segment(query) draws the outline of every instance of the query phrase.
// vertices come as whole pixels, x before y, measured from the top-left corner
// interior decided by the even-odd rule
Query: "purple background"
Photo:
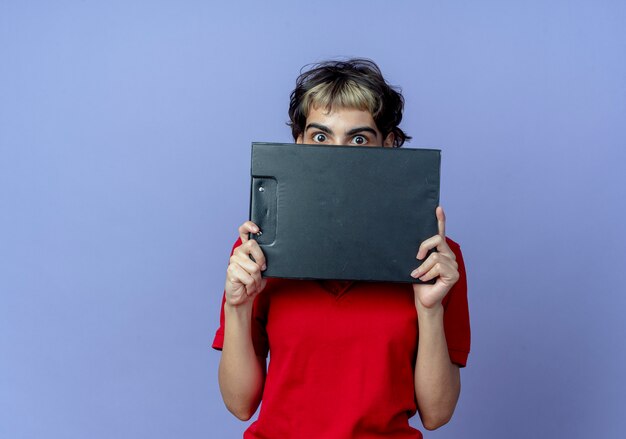
[[[428,438],[622,438],[626,423],[624,290],[626,253],[624,198],[626,157],[626,3],[619,1],[400,1],[244,2],[170,1],[100,2],[92,1],[28,2],[0,1],[0,438],[237,438],[246,427],[224,409],[217,386],[218,353],[209,348],[217,323],[227,256],[239,225],[247,216],[250,141],[291,141],[285,121],[289,93],[302,64],[337,56],[367,56],[378,62],[390,82],[402,86],[407,102],[404,127],[414,138],[410,145],[443,148],[442,204],[447,208],[449,235],[462,244],[469,272],[473,341],[468,368],[462,371],[463,392],[453,421]]]

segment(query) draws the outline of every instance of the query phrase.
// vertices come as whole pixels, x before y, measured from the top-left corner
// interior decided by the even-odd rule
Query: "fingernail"
[[[262,271],[265,271],[267,267],[265,263],[262,267]]]
[[[419,272],[420,272],[419,268],[417,269],[416,269],[411,273],[411,277],[416,278],[419,276]]]

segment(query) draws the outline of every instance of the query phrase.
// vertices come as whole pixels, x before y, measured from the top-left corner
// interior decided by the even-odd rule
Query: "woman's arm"
[[[415,365],[415,374],[414,379],[415,391],[420,417],[425,428],[429,430],[433,430],[447,423],[452,417],[460,392],[460,374],[459,367],[450,361],[447,345],[443,328],[443,309],[442,305],[429,309],[417,305],[419,316],[419,342]]]
[[[257,409],[261,400],[266,370],[265,358],[256,356],[252,342],[251,333],[252,305],[244,305],[234,307],[226,303],[224,307],[225,317],[225,331],[223,347],[219,365],[218,379],[223,400],[228,410],[241,420],[249,420]]]
[[[423,259],[430,249],[436,248],[437,252],[432,253],[411,275],[423,281],[437,279],[435,284],[413,284],[415,303],[418,315],[419,340],[415,366],[414,384],[419,413],[425,429],[433,430],[447,423],[451,418],[457,403],[460,392],[460,368],[450,361],[444,330],[443,319],[444,310],[442,300],[459,278],[458,265],[454,254],[447,244],[445,237],[445,215],[442,208],[438,207],[436,211],[439,229],[439,233],[421,244],[416,259]]]
[[[266,371],[265,358],[257,357],[253,346],[251,329],[254,298],[265,288],[266,281],[260,276],[265,267],[265,257],[257,242],[248,238],[248,233],[259,233],[259,228],[249,220],[238,229],[243,244],[236,248],[231,257],[226,276],[224,314],[225,319],[224,340],[218,375],[220,389],[226,408],[241,420],[248,420],[258,408],[261,400]]]

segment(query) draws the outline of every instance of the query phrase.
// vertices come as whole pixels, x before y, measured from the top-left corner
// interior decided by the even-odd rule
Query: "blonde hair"
[[[339,84],[330,82],[318,84],[305,93],[300,104],[303,115],[308,118],[309,113],[312,108],[322,108],[330,112],[334,107],[343,108],[350,108],[369,112],[374,117],[379,111],[379,105],[378,100],[373,94],[371,90],[364,87],[351,79]]]

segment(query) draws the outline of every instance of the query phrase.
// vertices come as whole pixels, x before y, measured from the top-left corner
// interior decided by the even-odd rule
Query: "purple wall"
[[[626,4],[619,1],[291,2],[178,2],[87,2],[0,2],[0,438],[239,438],[245,426],[227,413],[220,399],[216,376],[219,354],[209,348],[216,325],[227,255],[239,224],[247,217],[249,145],[252,140],[290,141],[286,120],[287,98],[301,65],[334,56],[368,56],[377,61],[391,82],[403,86],[407,104],[404,128],[415,138],[410,145],[443,148],[442,202],[448,212],[448,234],[462,244],[469,272],[473,344],[454,421],[426,438],[619,438],[626,428],[625,341],[626,221],[624,197],[626,158]]]

